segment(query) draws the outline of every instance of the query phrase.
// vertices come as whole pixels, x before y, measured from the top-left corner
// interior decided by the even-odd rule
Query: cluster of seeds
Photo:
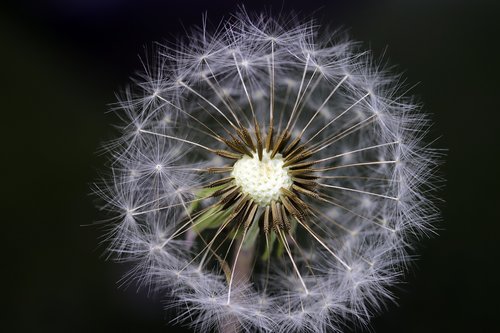
[[[153,61],[145,63],[144,70],[120,98],[116,111],[125,122],[122,136],[105,147],[112,153],[110,178],[97,185],[96,190],[106,201],[104,208],[116,214],[109,237],[113,257],[138,264],[131,274],[136,280],[167,293],[168,304],[180,310],[178,320],[188,322],[202,332],[215,328],[227,332],[322,332],[338,330],[349,321],[365,323],[392,295],[387,289],[403,273],[412,239],[428,230],[439,214],[431,202],[437,153],[421,143],[429,123],[411,99],[400,95],[399,77],[391,75],[352,42],[336,33],[321,39],[318,27],[311,23],[299,23],[294,19],[274,19],[266,15],[253,17],[241,12],[211,33],[205,23],[177,46],[159,46]]]

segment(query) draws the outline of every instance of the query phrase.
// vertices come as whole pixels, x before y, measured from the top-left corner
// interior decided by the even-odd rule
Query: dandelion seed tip
[[[158,244],[153,244],[155,245],[151,245],[150,248],[150,252],[159,252],[162,248],[162,246]]]

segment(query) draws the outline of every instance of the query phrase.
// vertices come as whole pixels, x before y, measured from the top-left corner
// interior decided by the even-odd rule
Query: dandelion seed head
[[[186,322],[202,333],[212,329],[248,332],[316,332],[339,331],[351,322],[363,325],[393,297],[388,288],[404,274],[412,244],[418,236],[428,233],[439,216],[432,200],[437,187],[434,176],[440,154],[424,143],[430,120],[411,99],[401,94],[400,78],[341,33],[327,34],[323,38],[314,22],[301,22],[296,17],[274,18],[266,14],[251,15],[242,10],[213,30],[205,23],[175,45],[157,46],[154,57],[121,96],[114,109],[123,122],[120,137],[105,146],[110,155],[109,176],[95,186],[95,192],[104,200],[103,209],[112,215],[107,238],[110,256],[136,264],[127,279],[166,294],[168,306],[179,310],[175,321]]]

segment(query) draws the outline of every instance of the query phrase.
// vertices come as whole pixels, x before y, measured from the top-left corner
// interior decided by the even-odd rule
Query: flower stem
[[[234,279],[233,286],[236,287],[241,286],[248,283],[250,280],[252,268],[254,262],[255,244],[257,242],[253,242],[250,246],[245,245],[241,247],[237,262],[233,263],[233,267],[232,274],[234,274]],[[230,316],[223,321],[220,326],[220,333],[240,333],[241,331],[240,324],[235,316]],[[233,247],[233,258],[236,258],[237,254],[236,253],[239,248],[242,241],[240,238]],[[238,298],[238,294],[235,293],[233,297]]]

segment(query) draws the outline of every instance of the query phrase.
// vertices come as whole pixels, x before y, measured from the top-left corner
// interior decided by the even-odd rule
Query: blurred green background
[[[173,40],[187,27],[201,22],[201,14],[206,10],[214,23],[237,7],[234,1],[161,1],[79,0],[4,2],[0,14],[0,53],[2,132],[3,201],[6,216],[2,217],[4,294],[3,327],[7,332],[183,332],[182,328],[167,325],[169,316],[162,309],[162,299],[133,288],[119,288],[119,281],[127,267],[103,260],[100,242],[103,232],[91,224],[100,218],[88,189],[106,159],[95,152],[102,142],[113,137],[115,117],[107,111],[107,104],[115,101],[114,94],[129,82],[129,76],[140,67],[138,56],[154,41]],[[249,10],[296,11],[304,15],[311,15],[323,23],[346,28],[354,39],[362,41],[378,55],[386,54],[387,59],[404,72],[409,84],[419,83],[412,91],[432,114],[436,125],[431,137],[442,136],[436,144],[449,150],[442,172],[447,179],[446,188],[441,192],[443,217],[438,238],[422,239],[416,264],[411,268],[405,283],[395,289],[399,305],[389,305],[387,310],[372,321],[372,330],[379,332],[498,332],[499,303],[500,188],[499,45],[499,1],[402,1],[392,0],[370,1],[243,1]]]

